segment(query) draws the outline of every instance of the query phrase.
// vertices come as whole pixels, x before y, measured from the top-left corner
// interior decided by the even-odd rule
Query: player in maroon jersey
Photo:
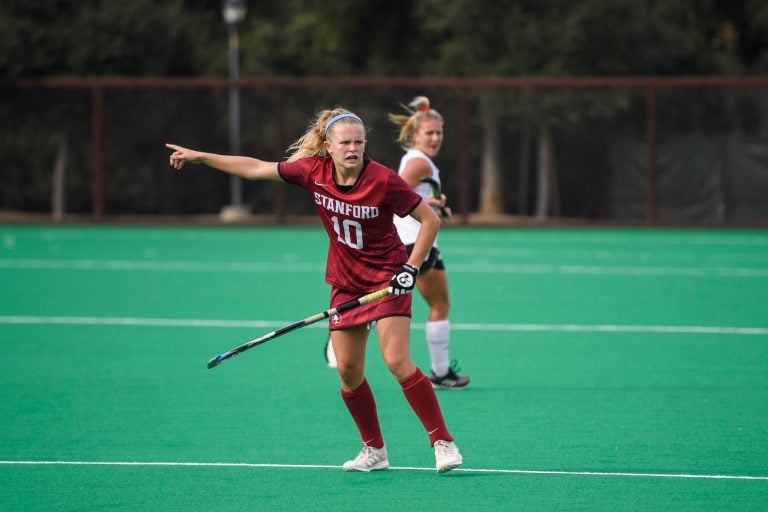
[[[439,404],[430,381],[413,362],[409,348],[412,292],[419,269],[434,243],[441,222],[432,208],[391,169],[365,157],[366,140],[364,123],[356,114],[341,108],[320,111],[304,135],[289,148],[291,155],[285,162],[269,162],[250,157],[204,153],[169,143],[171,168],[180,169],[188,162],[204,164],[215,169],[248,179],[261,180],[283,180],[306,189],[310,194],[330,240],[326,268],[326,280],[331,286],[331,307],[389,285],[390,296],[333,317],[329,321],[341,384],[341,395],[360,433],[364,445],[357,457],[344,463],[345,471],[369,471],[389,468],[387,451],[381,431],[374,397],[365,377],[365,349],[371,324],[375,320],[381,351],[386,365],[401,386],[406,399],[428,433],[430,445],[434,447],[437,471],[441,473],[459,467],[462,458],[445,424]],[[410,215],[422,224],[409,257],[394,227],[393,215],[403,216]]]

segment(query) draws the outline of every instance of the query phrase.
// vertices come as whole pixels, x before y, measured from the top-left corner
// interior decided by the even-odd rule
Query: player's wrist
[[[415,277],[417,276],[419,272],[419,268],[411,264],[407,263],[403,264],[403,268],[413,274],[414,278]]]

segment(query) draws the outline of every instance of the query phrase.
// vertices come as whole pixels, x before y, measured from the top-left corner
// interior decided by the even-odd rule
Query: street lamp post
[[[228,45],[229,79],[234,80],[240,79],[240,42],[239,27],[245,17],[246,11],[245,0],[223,0],[222,9],[222,14],[228,30]],[[229,122],[230,154],[239,155],[241,151],[240,134],[241,130],[240,121],[240,90],[239,85],[231,85],[229,89]],[[230,176],[230,204],[222,210],[222,217],[226,220],[236,220],[249,213],[242,201],[242,182],[239,176]]]

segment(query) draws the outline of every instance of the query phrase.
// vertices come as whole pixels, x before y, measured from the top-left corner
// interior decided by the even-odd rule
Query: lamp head
[[[244,20],[246,12],[246,5],[245,0],[223,0],[222,9],[222,14],[225,22],[229,25],[238,25]]]

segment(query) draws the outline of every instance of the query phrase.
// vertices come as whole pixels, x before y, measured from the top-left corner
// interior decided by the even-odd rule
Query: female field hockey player
[[[282,180],[304,188],[310,193],[329,238],[329,246],[325,279],[331,286],[331,308],[389,285],[390,296],[332,317],[329,321],[341,384],[341,396],[359,431],[364,446],[357,457],[344,463],[344,471],[363,471],[382,470],[389,467],[387,450],[380,427],[375,400],[365,376],[365,353],[370,324],[375,321],[381,351],[387,367],[401,386],[405,397],[426,431],[434,451],[437,471],[443,473],[461,465],[462,457],[447,428],[431,382],[411,360],[409,344],[412,292],[419,268],[429,253],[440,225],[440,220],[431,207],[392,170],[365,156],[365,124],[356,114],[341,108],[320,111],[307,131],[289,149],[291,156],[284,162],[268,162],[249,157],[206,153],[171,144],[170,166],[178,170],[188,162],[202,164],[243,178],[257,180]],[[409,257],[394,227],[393,216],[410,216],[422,224]]]
[[[450,218],[451,210],[446,205],[446,196],[440,192],[435,196],[440,187],[440,172],[432,159],[439,153],[443,140],[443,119],[440,113],[431,107],[429,99],[423,96],[417,96],[407,106],[403,105],[407,115],[389,113],[389,120],[401,128],[397,140],[406,152],[401,159],[398,173],[415,192],[434,209],[440,210],[446,218]],[[451,363],[449,355],[450,323],[448,316],[450,303],[445,267],[436,239],[420,269],[416,281],[416,287],[427,303],[429,309],[425,332],[431,363],[430,381],[435,389],[464,389],[469,383],[469,377],[458,374],[455,362]],[[408,255],[412,253],[420,231],[420,223],[411,216],[393,218],[399,236],[405,245]],[[334,366],[333,346],[328,343],[326,347],[326,360],[330,367]]]
[[[432,208],[439,209],[446,219],[450,219],[451,211],[446,205],[446,196],[440,192],[436,198],[434,192],[440,190],[440,171],[433,161],[442,146],[444,134],[443,130],[444,120],[440,113],[431,107],[429,99],[424,96],[417,96],[405,108],[407,115],[389,114],[389,120],[401,128],[397,140],[406,152],[401,159],[398,173]],[[449,355],[450,323],[448,316],[450,306],[447,276],[442,258],[436,239],[418,273],[416,287],[427,303],[429,310],[425,331],[431,362],[430,380],[436,389],[461,389],[467,386],[470,380],[467,376],[457,374],[455,362],[451,363]],[[399,235],[406,246],[408,254],[412,254],[421,226],[410,217],[393,219]]]

